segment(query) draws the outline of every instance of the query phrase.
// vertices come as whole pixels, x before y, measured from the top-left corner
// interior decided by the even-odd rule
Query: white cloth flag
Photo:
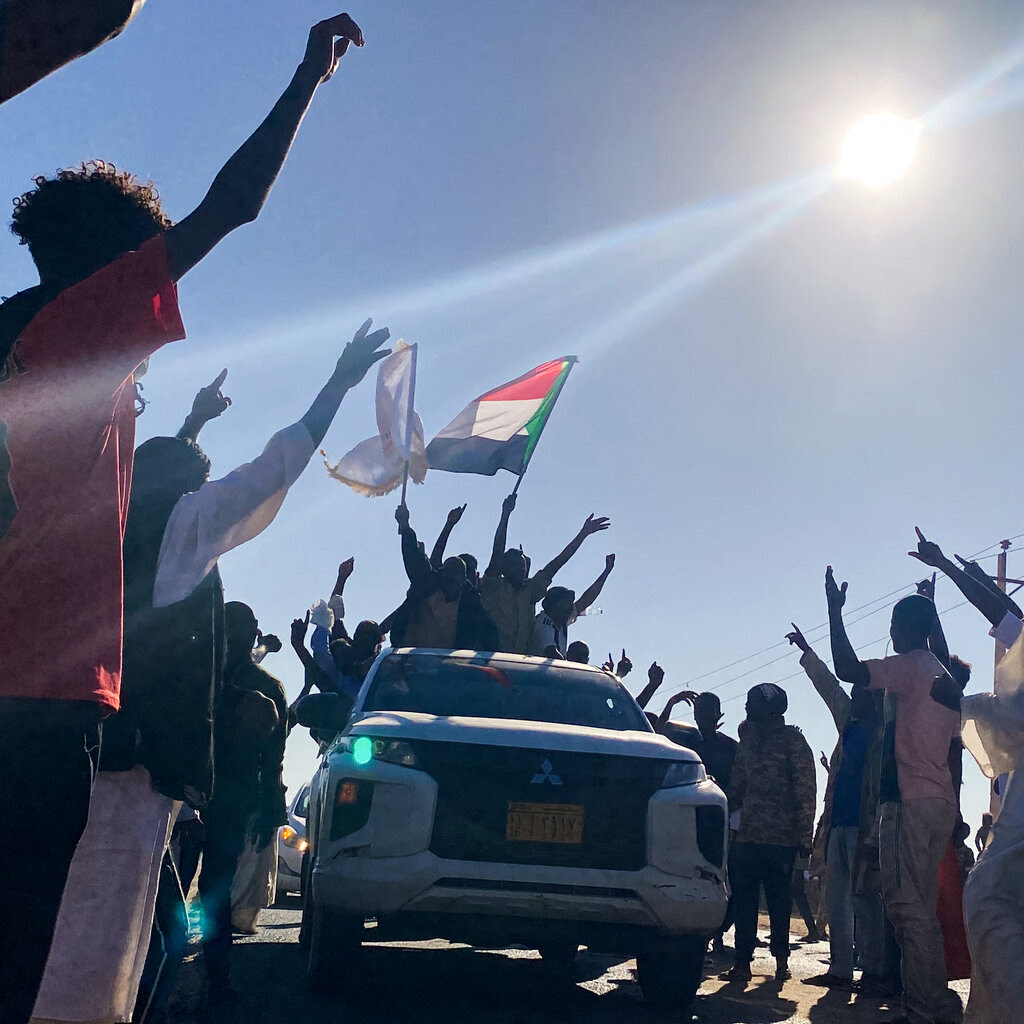
[[[384,495],[401,486],[408,460],[410,480],[418,484],[424,481],[427,469],[423,427],[414,407],[417,347],[399,340],[392,355],[380,363],[376,389],[376,415],[378,434],[361,442],[333,466],[325,459],[325,465],[330,476],[366,496]]]
[[[1003,622],[1010,622],[1018,633],[996,668],[994,692],[974,694],[964,697],[961,703],[962,737],[965,747],[973,756],[986,776],[993,779],[1005,773],[1015,771],[1024,752],[1024,632],[1017,621],[1009,616]],[[1001,635],[993,630],[999,640],[1010,640],[1009,636]]]

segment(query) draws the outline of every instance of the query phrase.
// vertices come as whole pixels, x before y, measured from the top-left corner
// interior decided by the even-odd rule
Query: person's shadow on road
[[[796,1002],[781,995],[780,985],[770,978],[755,977],[752,983],[740,981],[731,981],[708,994],[700,996],[695,1004],[695,1020],[699,1022],[703,1020],[742,1022],[742,1024],[779,1024],[793,1016],[797,1008]]]
[[[244,942],[232,947],[231,977],[240,997],[231,1005],[201,1009],[194,1020],[207,1024],[268,1024],[297,1019],[306,1024],[334,1024],[345,1019],[369,1024],[587,1024],[652,1024],[693,1020],[692,1010],[653,1011],[645,1002],[633,971],[623,966],[625,959],[581,952],[570,970],[558,972],[528,952],[521,957],[468,947],[426,948],[364,945],[356,964],[339,960],[336,992],[311,993],[305,979],[305,953],[294,943]],[[772,1002],[773,1012],[765,1013],[765,1005],[756,1006],[757,1015],[733,1018],[759,1024],[774,1024],[788,1016],[773,1009],[779,1004]],[[592,982],[596,992],[582,986]]]

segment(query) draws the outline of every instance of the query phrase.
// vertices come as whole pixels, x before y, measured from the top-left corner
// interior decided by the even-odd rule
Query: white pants
[[[77,847],[69,873],[46,970],[34,1010],[33,1024],[53,1021],[98,1024],[114,1024],[131,1020],[150,939],[161,863],[180,803],[153,791],[148,770],[138,766],[128,772],[98,772],[87,827]]]
[[[970,998],[964,1024],[1018,1024],[1024,1017],[1024,860],[1024,776],[1018,771],[1013,774],[1005,792],[1003,807],[993,829],[993,837],[968,877],[963,895],[968,938],[973,961]]]
[[[260,910],[273,905],[276,899],[278,861],[277,834],[262,851],[256,852],[251,835],[247,840],[235,872],[231,895],[232,901],[232,924],[235,929],[244,932],[255,930]]]

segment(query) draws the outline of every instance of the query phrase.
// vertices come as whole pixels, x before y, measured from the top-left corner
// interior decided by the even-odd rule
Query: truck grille
[[[438,797],[430,850],[445,859],[625,870],[638,870],[646,864],[646,833],[648,802],[663,782],[668,761],[594,754],[428,741],[412,741],[420,767],[438,783]],[[507,840],[506,833],[508,806],[511,802],[582,805],[584,820],[581,843]]]

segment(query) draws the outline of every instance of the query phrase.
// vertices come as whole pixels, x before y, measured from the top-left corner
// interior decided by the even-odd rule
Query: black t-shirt
[[[730,785],[732,771],[738,745],[736,740],[716,731],[709,739],[702,739],[698,752],[701,756],[708,774],[713,777],[721,789],[727,791]]]

